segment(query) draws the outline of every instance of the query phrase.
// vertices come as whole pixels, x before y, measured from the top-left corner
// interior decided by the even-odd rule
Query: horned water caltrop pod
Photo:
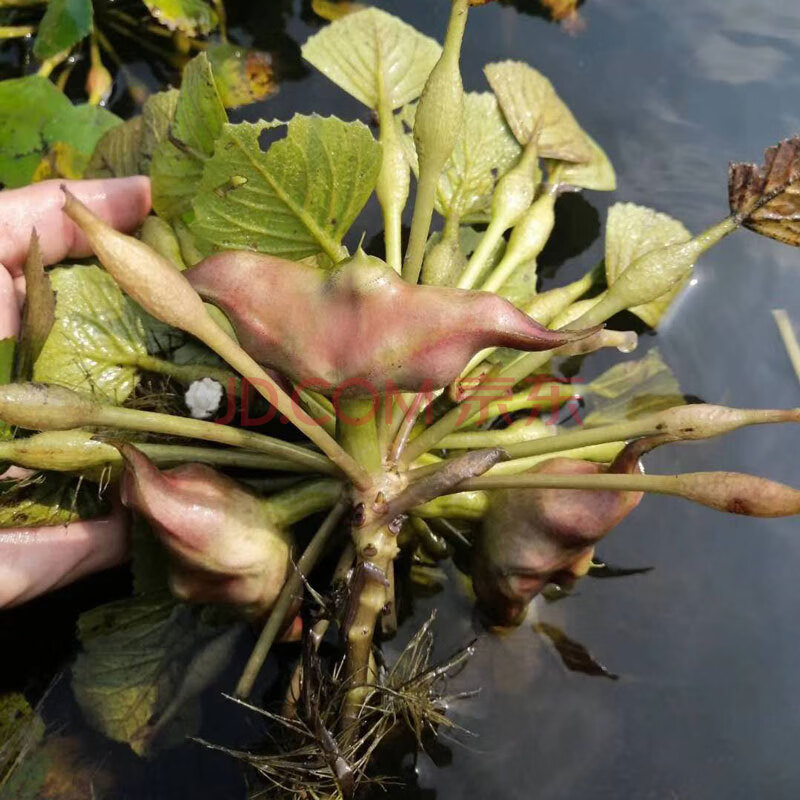
[[[155,210],[138,238],[115,231],[66,189],[63,212],[82,230],[102,268],[61,266],[51,282],[58,287],[69,270],[72,310],[30,261],[31,295],[16,381],[0,386],[0,418],[8,425],[0,458],[38,472],[37,487],[69,485],[73,500],[118,484],[124,505],[147,523],[132,552],[138,595],[108,610],[111,630],[99,633],[84,619],[83,635],[108,636],[128,658],[144,645],[163,680],[155,691],[143,692],[137,670],[118,670],[115,686],[142,697],[134,719],[120,721],[95,648],[87,645],[74,670],[76,697],[94,727],[140,752],[155,747],[179,711],[165,700],[182,696],[171,665],[186,605],[200,605],[196,620],[224,605],[262,630],[234,692],[248,699],[282,627],[303,635],[301,662],[293,664],[286,716],[268,714],[278,733],[256,753],[241,754],[272,788],[295,797],[351,797],[367,784],[373,751],[396,726],[408,725],[420,745],[422,732],[452,725],[444,710],[443,682],[472,652],[467,649],[438,667],[430,664],[432,625],[427,623],[393,666],[377,654],[379,632],[391,633],[414,567],[458,553],[456,565],[469,573],[483,618],[493,625],[518,625],[533,598],[550,584],[577,580],[590,568],[594,547],[653,493],[685,499],[725,512],[765,517],[798,514],[800,495],[793,487],[726,470],[660,476],[643,471],[641,459],[652,447],[725,435],[744,426],[800,422],[800,411],[686,405],[676,381],[658,356],[624,362],[582,388],[558,380],[559,358],[611,346],[627,353],[638,345],[635,332],[613,329],[619,311],[630,310],[652,328],[658,325],[704,252],[741,227],[798,245],[800,138],[767,149],[764,166],[732,165],[729,192],[731,215],[695,236],[670,216],[626,202],[610,208],[605,263],[564,286],[537,293],[537,261],[555,226],[557,197],[565,190],[613,191],[617,183],[610,161],[540,71],[517,61],[488,64],[482,94],[463,87],[458,61],[469,8],[483,3],[453,0],[443,47],[386,12],[349,3],[302,47],[307,61],[377,115],[378,138],[362,123],[298,114],[289,121],[229,122],[208,58],[202,52],[186,66],[182,88],[149,99],[141,118],[106,132],[91,163],[113,175],[150,171]],[[65,509],[64,491],[32,495],[30,479],[9,489],[0,524],[12,524],[23,496],[28,520],[92,517],[105,511],[76,502]],[[374,191],[382,207],[386,259],[344,246],[345,237]],[[558,424],[560,407],[576,415],[576,394],[598,403],[585,424]],[[411,173],[418,181],[408,244],[400,236]],[[253,394],[263,398],[263,419],[250,431]],[[95,63],[90,81],[94,95],[105,92],[104,75]],[[329,627],[337,630],[324,657],[316,651]],[[320,524],[310,540],[299,522]]]

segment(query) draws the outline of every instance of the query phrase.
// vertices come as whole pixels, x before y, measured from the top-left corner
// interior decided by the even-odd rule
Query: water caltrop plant
[[[697,236],[663,213],[629,203],[614,204],[607,217],[605,265],[566,285],[539,293],[536,262],[553,231],[557,198],[566,191],[615,189],[614,167],[541,73],[521,62],[487,64],[488,91],[464,91],[458,60],[471,2],[453,0],[443,46],[383,11],[369,8],[345,15],[307,40],[304,59],[375,114],[377,136],[363,123],[299,114],[289,120],[229,123],[205,55],[188,63],[179,95],[150,99],[151,116],[114,127],[99,141],[87,174],[122,176],[140,171],[146,146],[154,210],[136,239],[111,229],[64,187],[64,213],[83,229],[99,264],[63,265],[45,273],[33,246],[26,265],[29,292],[15,382],[0,386],[0,417],[18,433],[0,443],[4,460],[42,472],[6,490],[3,506],[33,524],[90,517],[104,510],[86,502],[87,485],[120,483],[122,503],[133,512],[135,597],[85,614],[79,625],[84,647],[71,676],[76,696],[91,724],[143,755],[165,744],[181,703],[192,700],[230,664],[230,627],[243,617],[260,632],[234,693],[249,700],[271,647],[281,636],[303,640],[281,712],[260,711],[277,731],[269,746],[238,753],[277,791],[304,797],[348,797],[370,784],[372,752],[393,728],[407,725],[417,740],[448,724],[442,681],[469,655],[469,648],[442,664],[431,664],[431,624],[426,624],[394,664],[385,664],[378,643],[396,627],[398,595],[411,561],[430,563],[452,556],[469,575],[486,626],[520,624],[532,599],[550,585],[567,585],[593,569],[595,545],[652,493],[671,495],[729,513],[766,517],[800,514],[800,490],[755,476],[723,471],[670,475],[645,474],[640,461],[653,447],[723,435],[745,426],[800,421],[800,410],[739,409],[688,403],[656,354],[619,365],[581,390],[604,401],[577,426],[544,421],[573,398],[577,388],[554,377],[557,358],[611,347],[632,350],[635,334],[604,327],[628,310],[654,329],[687,282],[700,255],[741,226],[793,245],[800,244],[800,138],[767,149],[764,165],[734,164],[730,171],[730,215]],[[371,254],[342,244],[373,192],[383,213],[383,246]],[[222,394],[231,412],[216,422],[186,416],[180,404],[186,399],[215,413]],[[263,425],[241,424],[256,395],[265,399]],[[407,240],[402,227],[413,174],[417,188]],[[312,536],[303,520],[321,519]]]

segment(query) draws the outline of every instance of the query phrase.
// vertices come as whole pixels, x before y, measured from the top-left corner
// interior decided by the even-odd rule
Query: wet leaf
[[[610,368],[585,387],[584,396],[587,400],[588,413],[583,417],[583,424],[590,427],[616,423],[684,404],[685,399],[677,379],[663,359],[658,349],[654,347],[641,359],[622,362]]]
[[[161,216],[168,218],[178,217],[190,210],[192,198],[196,195],[203,173],[205,163],[213,153],[215,142],[228,119],[214,80],[209,60],[202,52],[188,64],[183,73],[183,80],[169,133],[155,148],[150,166],[154,210]],[[146,126],[143,132],[143,143],[148,134]]]
[[[587,573],[589,577],[601,579],[622,577],[626,577],[635,575],[646,574],[652,571],[655,567],[649,567],[629,568],[613,566],[601,561],[593,561]]]
[[[153,16],[161,23],[171,30],[178,30],[190,36],[207,35],[218,25],[217,15],[211,4],[203,0],[144,0],[145,4]]]
[[[548,638],[554,647],[565,667],[570,671],[582,673],[590,676],[603,677],[614,681],[618,680],[619,676],[611,672],[593,657],[586,647],[566,635],[561,629],[546,622],[541,622],[533,626],[535,630]]]
[[[190,226],[193,231],[219,248],[257,250],[290,259],[300,259],[323,251],[332,257],[341,255],[340,242],[371,194],[380,167],[381,149],[366,126],[359,122],[346,123],[336,118],[296,115],[286,126],[286,136],[263,152],[258,144],[261,133],[280,124],[263,122],[225,126],[213,157],[207,162],[194,206],[196,218]]]
[[[340,87],[370,108],[377,109],[380,97],[384,97],[393,110],[419,97],[429,74],[442,52],[439,44],[396,17],[378,9],[370,8],[345,16],[311,37],[302,48],[302,56]]]
[[[452,154],[444,168],[437,189],[436,210],[444,216],[454,215],[466,222],[486,222],[490,218],[491,198],[497,178],[504,174],[520,157],[521,149],[506,123],[495,98],[491,93],[470,92],[464,94],[464,111],[461,131]],[[405,151],[414,172],[418,175],[418,162],[412,134],[415,106],[409,104],[399,116],[409,130],[403,138]]]
[[[520,144],[527,144],[540,126],[538,137],[539,153],[541,157],[577,162],[588,162],[592,158],[593,150],[585,134],[568,108],[556,93],[550,81],[535,69],[521,62],[506,61],[487,65],[484,71],[510,127]]]
[[[606,252],[605,265],[607,282],[610,287],[634,260],[647,253],[665,246],[689,241],[692,236],[681,222],[663,213],[631,203],[617,203],[609,209],[606,230]],[[629,309],[651,327],[657,327],[664,314],[692,276],[689,269],[685,278],[680,281],[666,294],[644,305],[634,306]]]
[[[43,60],[73,47],[92,31],[93,13],[91,0],[49,0],[45,13],[40,22],[33,50],[37,59]]]
[[[40,252],[38,237],[34,230],[23,271],[26,283],[26,291],[17,365],[17,376],[23,380],[29,380],[32,376],[33,365],[40,353],[55,320],[55,301],[49,277],[45,271]]]
[[[40,473],[32,478],[14,481],[0,481],[0,528],[12,528],[63,525],[83,519],[91,519],[107,513],[107,504],[98,498],[96,486],[85,485],[70,476],[51,473]]]
[[[241,48],[229,43],[219,43],[206,50],[211,65],[218,92],[225,108],[232,108],[263,100],[276,92],[278,88],[274,76],[270,54],[258,50]]]
[[[729,199],[731,212],[741,219],[744,226],[770,238],[795,246],[800,246],[800,137],[795,136],[765,150],[763,165],[740,163],[731,164],[729,168]]]
[[[145,341],[146,333],[139,308],[123,294],[111,276],[97,266],[77,266],[69,268],[57,268],[50,273],[52,288],[56,291],[55,322],[34,366],[33,375],[35,381],[58,384],[119,404],[127,399],[137,384],[136,358],[147,353]]]
[[[45,730],[43,722],[21,693],[14,692],[0,696],[0,798],[16,796],[9,791],[4,791],[14,771],[32,749],[36,747],[44,735]]]
[[[557,177],[557,183],[569,186],[598,191],[614,191],[616,187],[616,175],[613,167],[608,157],[601,147],[590,137],[584,133],[585,138],[592,152],[590,160],[585,163],[564,162],[560,165]]]
[[[89,723],[111,739],[129,744],[140,755],[146,751],[148,725],[160,706],[168,700],[184,671],[189,654],[196,639],[195,621],[192,614],[184,607],[178,606],[169,595],[153,595],[127,599],[93,609],[79,617],[78,630],[83,648],[72,669],[72,683],[75,696]]]

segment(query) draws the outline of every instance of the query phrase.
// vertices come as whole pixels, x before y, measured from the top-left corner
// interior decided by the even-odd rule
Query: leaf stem
[[[441,56],[428,78],[417,108],[414,129],[414,138],[419,160],[419,175],[409,241],[402,272],[405,279],[414,285],[418,282],[433,213],[436,192],[441,173],[452,152],[462,125],[463,103],[463,89],[459,66],[460,54],[469,6],[468,0],[452,0],[451,12]]]
[[[280,594],[270,613],[236,687],[234,696],[245,699],[250,695],[256,679],[282,626],[291,606],[302,586],[303,578],[310,573],[320,558],[331,536],[348,505],[348,500],[343,495],[326,517],[300,558]]]
[[[240,380],[236,374],[223,368],[199,364],[177,364],[170,361],[149,355],[137,355],[132,364],[140,369],[165,375],[185,384],[189,384],[207,377],[217,381],[226,389],[230,385],[230,381],[234,379],[237,395],[240,387]]]

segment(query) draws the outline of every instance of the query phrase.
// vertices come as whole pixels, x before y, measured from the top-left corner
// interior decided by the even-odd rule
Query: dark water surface
[[[615,682],[566,672],[548,645],[527,624],[504,638],[481,636],[476,656],[458,680],[459,687],[482,686],[481,696],[457,707],[457,720],[477,734],[436,761],[422,755],[416,768],[417,787],[392,793],[397,797],[630,800],[793,798],[800,796],[800,532],[797,520],[757,521],[724,515],[673,499],[650,496],[604,545],[600,554],[611,563],[656,568],[645,575],[616,580],[584,580],[573,597],[535,609],[541,619],[559,625],[621,677]],[[463,71],[466,89],[486,90],[481,65],[506,58],[526,60],[548,75],[586,129],[605,147],[618,171],[619,187],[614,195],[587,193],[585,202],[570,200],[561,231],[596,227],[613,201],[634,201],[673,214],[696,232],[726,215],[726,172],[728,160],[759,160],[764,147],[800,130],[800,2],[792,0],[589,0],[580,8],[587,30],[574,38],[540,17],[506,6],[475,9],[466,34]],[[685,391],[730,406],[800,406],[800,391],[769,311],[785,307],[800,324],[800,251],[739,232],[702,260],[696,281],[655,337],[643,337],[635,359],[657,344]],[[800,486],[800,431],[783,427],[763,427],[707,443],[666,448],[648,457],[649,472],[671,472],[726,468],[754,472]],[[190,746],[153,766],[148,780],[138,779],[119,797],[237,798],[244,793],[223,759]],[[296,111],[365,118],[364,109],[316,73],[284,83],[277,98],[240,113],[240,118],[287,117]],[[458,579],[451,573],[447,591],[417,602],[418,613],[403,629],[409,635],[431,607],[438,608],[439,647],[443,654],[473,637],[476,626]],[[441,38],[448,10],[444,0],[385,0],[376,4]],[[562,283],[603,257],[600,237],[589,248],[559,269],[555,281]],[[266,1],[247,13],[256,45],[271,36],[272,14]],[[299,43],[315,28],[298,13],[289,17],[285,33]],[[596,355],[585,364],[584,377],[592,378],[616,359]],[[376,208],[361,220],[371,236],[381,228]]]

